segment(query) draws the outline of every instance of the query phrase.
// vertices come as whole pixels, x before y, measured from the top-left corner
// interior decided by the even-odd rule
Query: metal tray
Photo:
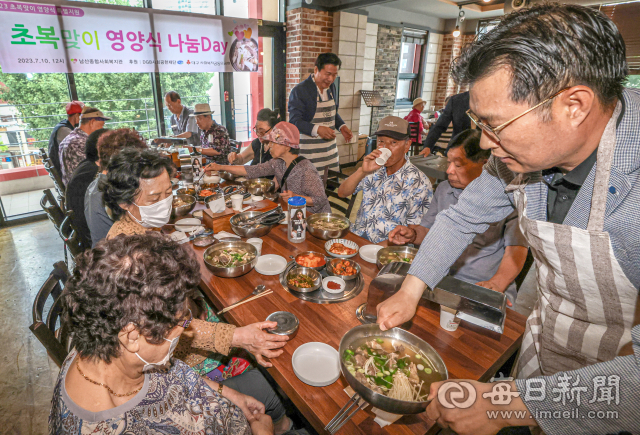
[[[361,292],[364,287],[364,279],[361,272],[359,273],[355,280],[346,281],[346,285],[345,290],[341,293],[334,294],[327,292],[321,287],[317,290],[307,293],[301,293],[290,289],[287,284],[286,279],[287,276],[292,267],[296,265],[295,261],[291,261],[287,265],[284,271],[279,276],[280,283],[286,291],[302,300],[322,304],[345,302],[355,297]],[[324,268],[320,272],[322,278],[329,276]]]

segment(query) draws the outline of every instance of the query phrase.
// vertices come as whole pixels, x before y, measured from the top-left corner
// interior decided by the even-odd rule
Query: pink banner
[[[74,7],[60,6],[37,5],[26,3],[0,1],[0,11],[6,11],[32,14],[55,15],[83,17],[84,13],[82,9]]]

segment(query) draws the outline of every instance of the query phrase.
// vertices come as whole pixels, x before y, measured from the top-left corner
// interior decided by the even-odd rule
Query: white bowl
[[[383,246],[369,244],[371,245],[366,245],[361,247],[359,251],[360,257],[367,262],[375,264],[377,260],[377,254],[379,250],[383,248]]]
[[[328,254],[334,257],[339,258],[346,259],[354,257],[358,253],[359,247],[355,242],[349,240],[343,239],[333,239],[325,242],[325,249]],[[330,247],[336,243],[341,243],[348,248],[355,249],[355,253],[347,255],[336,254],[329,251]]]
[[[327,386],[335,382],[340,377],[340,364],[338,351],[327,344],[318,342],[309,342],[298,347],[292,355],[292,364],[294,372],[301,381],[309,385],[317,387],[322,387]]]
[[[324,278],[322,282],[323,288],[326,291],[330,293],[337,294],[341,293],[345,290],[346,284],[346,282],[341,278],[331,276],[333,277],[328,277]],[[340,289],[334,290],[335,289],[330,289],[327,284],[330,282],[334,282],[340,285]]]
[[[270,276],[274,275],[278,275],[283,272],[286,268],[287,264],[287,260],[283,257],[278,255],[270,254],[259,256],[255,269],[259,274]]]

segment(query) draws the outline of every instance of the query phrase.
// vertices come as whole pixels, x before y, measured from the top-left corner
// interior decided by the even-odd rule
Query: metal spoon
[[[247,299],[255,295],[258,295],[266,291],[266,289],[265,285],[258,285],[251,294],[240,300],[235,303],[234,304],[234,305]],[[220,315],[224,309],[216,313],[216,315]]]

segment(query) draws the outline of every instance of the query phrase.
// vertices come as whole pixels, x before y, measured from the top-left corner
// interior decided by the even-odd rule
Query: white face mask
[[[145,364],[142,370],[144,372],[154,369],[159,368],[163,368],[169,361],[172,356],[175,349],[179,341],[179,336],[171,340],[165,339],[163,340],[171,342],[168,353],[160,362],[153,363],[149,363],[142,358],[137,352],[135,353],[138,358],[145,363]]]
[[[132,218],[141,225],[146,228],[159,228],[167,224],[170,220],[173,197],[171,195],[166,198],[154,204],[146,206],[141,206],[137,205],[140,212],[141,220],[139,220],[129,212]]]

